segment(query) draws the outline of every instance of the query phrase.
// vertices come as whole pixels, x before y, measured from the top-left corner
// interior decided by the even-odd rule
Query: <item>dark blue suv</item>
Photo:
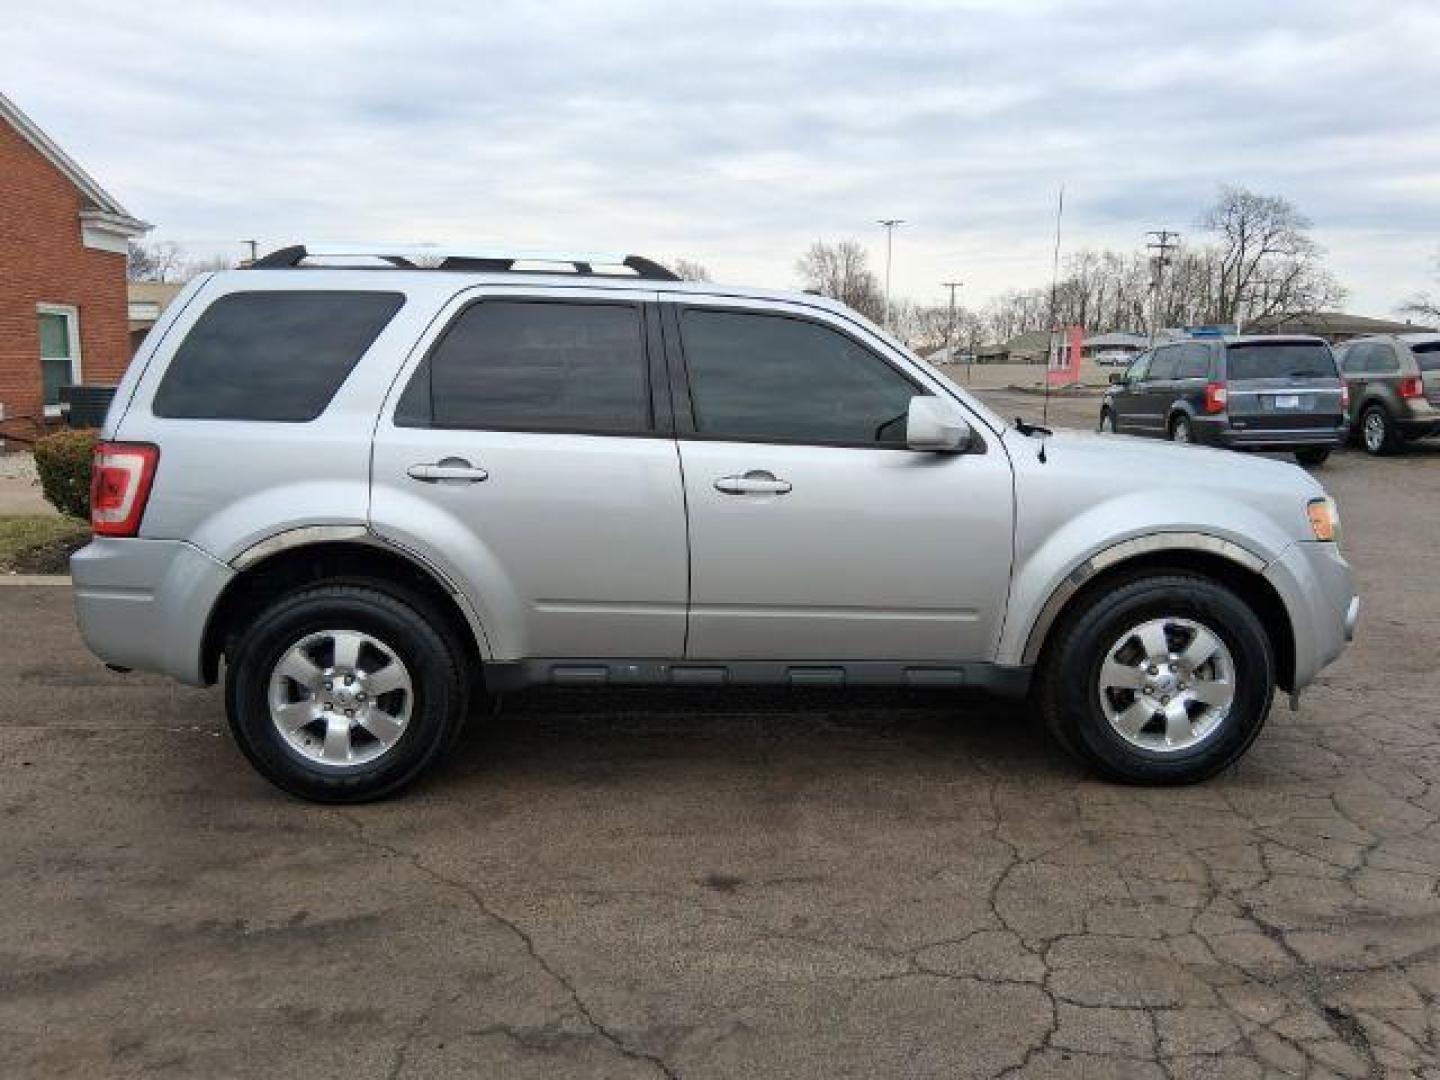
[[[1244,450],[1292,452],[1302,464],[1319,465],[1346,439],[1348,394],[1329,345],[1322,338],[1303,336],[1236,336],[1168,342],[1140,354],[1123,374],[1114,374],[1101,408],[1101,430]]]

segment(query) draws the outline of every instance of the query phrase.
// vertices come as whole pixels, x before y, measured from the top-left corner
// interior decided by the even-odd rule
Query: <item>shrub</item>
[[[42,491],[46,499],[62,513],[73,518],[89,519],[90,481],[93,450],[97,440],[97,432],[93,430],[58,431],[40,439],[34,445],[34,459]]]

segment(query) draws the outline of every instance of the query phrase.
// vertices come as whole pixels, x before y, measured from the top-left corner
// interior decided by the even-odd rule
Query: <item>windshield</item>
[[[1298,342],[1278,342],[1274,343],[1251,343],[1231,345],[1227,348],[1228,370],[1229,379],[1238,381],[1279,378],[1337,378],[1337,369],[1329,347],[1321,343]]]
[[[1420,369],[1424,372],[1440,371],[1440,341],[1412,345],[1411,350],[1415,355]]]

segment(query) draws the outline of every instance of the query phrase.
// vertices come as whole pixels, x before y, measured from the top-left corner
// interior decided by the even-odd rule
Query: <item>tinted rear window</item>
[[[167,418],[301,422],[318,418],[355,365],[404,302],[402,293],[302,292],[241,292],[220,298],[203,313],[179,347],[156,392],[152,408],[155,415]]]
[[[429,426],[484,430],[565,431],[604,434],[643,433],[651,428],[650,396],[640,309],[633,304],[487,300],[468,307],[455,319],[428,358],[420,366],[396,408],[398,426]]]
[[[1336,378],[1338,373],[1332,354],[1326,345],[1308,343],[1247,343],[1227,346],[1228,378],[1237,381],[1256,379],[1295,378],[1299,379]]]
[[[1420,369],[1425,372],[1440,371],[1440,342],[1429,342],[1410,346],[1415,355]]]

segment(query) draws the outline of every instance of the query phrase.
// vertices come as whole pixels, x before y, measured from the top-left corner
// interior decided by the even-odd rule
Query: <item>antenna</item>
[[[1050,393],[1051,373],[1050,364],[1055,354],[1056,332],[1056,324],[1058,313],[1058,278],[1061,243],[1061,231],[1064,203],[1064,183],[1059,187],[1055,228],[1055,238],[1052,263],[1052,282],[1050,292],[1050,309],[1049,313],[1050,337],[1047,359],[1042,410],[1042,425],[1048,424],[1048,404]]]

